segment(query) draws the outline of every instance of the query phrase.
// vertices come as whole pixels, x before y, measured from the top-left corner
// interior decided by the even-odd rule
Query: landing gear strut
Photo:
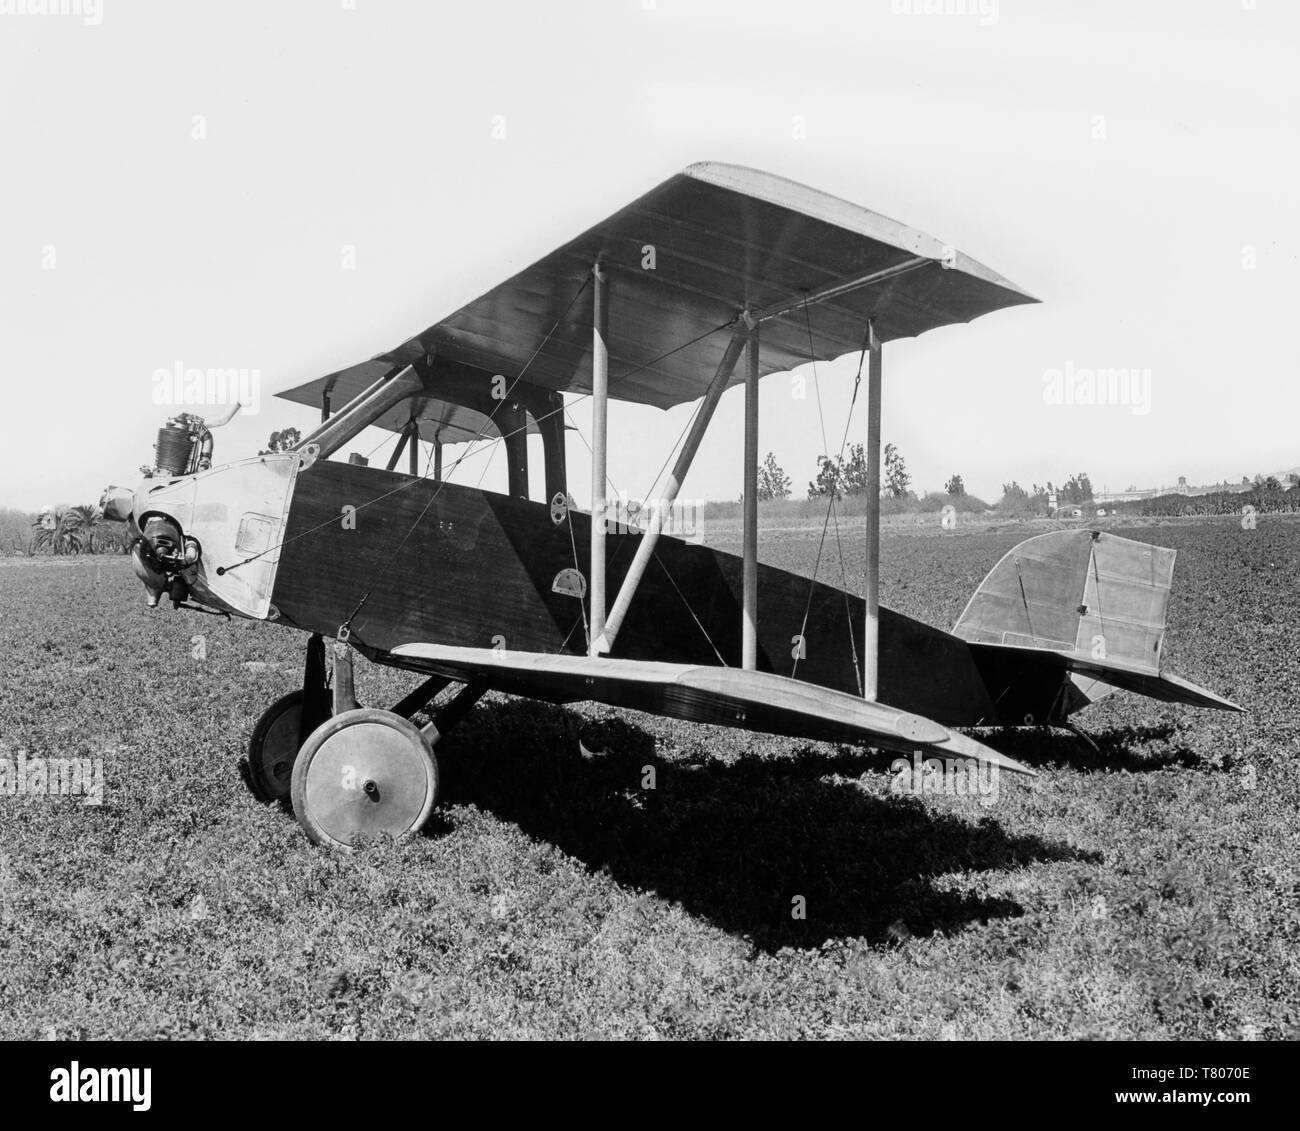
[[[291,803],[295,816],[314,843],[350,849],[359,838],[385,835],[397,840],[421,829],[438,799],[440,778],[434,747],[447,732],[469,712],[487,688],[476,681],[466,685],[421,729],[410,717],[430,703],[452,681],[432,676],[388,710],[358,706],[354,694],[353,653],[345,638],[332,641],[332,692],[325,679],[326,651],[323,637],[314,634],[308,642],[303,688],[276,701],[259,720],[249,747],[244,779],[258,800]]]

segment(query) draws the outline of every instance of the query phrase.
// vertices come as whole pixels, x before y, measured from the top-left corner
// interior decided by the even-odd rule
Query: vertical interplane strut
[[[869,368],[868,373],[868,414],[866,456],[867,479],[866,500],[866,546],[864,668],[863,692],[865,700],[876,701],[878,688],[879,629],[879,604],[878,600],[881,472],[880,461],[882,355],[882,347],[873,322],[868,327]]]
[[[758,436],[759,323],[749,325],[745,393],[744,455],[743,476],[743,569],[742,592],[742,669],[750,671],[757,670],[757,544],[758,496],[757,492]]]
[[[598,262],[593,269],[592,432],[590,566],[590,626],[589,655],[598,655],[596,644],[606,630],[606,556],[605,552],[606,518],[608,365],[608,303],[607,276]]]

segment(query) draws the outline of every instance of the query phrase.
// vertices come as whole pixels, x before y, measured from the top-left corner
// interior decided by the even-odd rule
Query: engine
[[[119,487],[108,487],[99,504],[108,519],[128,522],[136,535],[132,550],[133,569],[146,588],[149,606],[156,606],[162,594],[167,594],[175,606],[185,602],[203,553],[199,540],[183,530],[179,521],[162,506],[158,514],[148,505],[141,516],[135,492]],[[201,416],[184,412],[167,420],[158,431],[154,449],[153,465],[140,468],[145,479],[178,479],[211,469],[214,446],[212,429],[228,423],[239,409],[238,403],[209,425]],[[153,500],[157,491],[168,489],[165,484],[151,489],[148,496]]]
[[[182,476],[210,468],[213,450],[212,435],[203,418],[193,414],[183,413],[170,419],[158,430],[153,467],[143,469],[146,478]]]

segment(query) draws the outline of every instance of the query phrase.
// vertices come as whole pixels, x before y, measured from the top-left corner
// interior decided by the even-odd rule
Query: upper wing
[[[788,315],[764,322],[761,373],[784,371],[812,360],[830,359],[862,349],[869,317],[881,341],[914,335],[1013,305],[1038,301],[1008,280],[931,236],[817,190],[756,170],[716,163],[694,164],[540,260],[372,362],[393,368],[436,357],[514,380],[526,369],[529,382],[555,391],[590,392],[592,326],[590,298],[574,301],[599,260],[609,279],[609,396],[665,408],[702,397],[727,345],[725,334],[709,333],[736,321],[741,311]],[[318,405],[322,381],[349,379],[350,369],[280,395]]]
[[[417,643],[398,647],[392,654],[419,668],[460,681],[477,680],[496,690],[557,702],[592,700],[695,722],[712,723],[763,732],[832,741],[867,741],[886,749],[979,759],[1013,772],[1032,774],[1032,770],[964,735],[921,716],[775,674],[728,668],[460,647]]]

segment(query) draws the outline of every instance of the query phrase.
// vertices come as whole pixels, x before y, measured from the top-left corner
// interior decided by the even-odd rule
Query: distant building
[[[1136,501],[1154,497],[1161,492],[1157,489],[1140,489],[1132,488],[1126,491],[1116,492],[1108,492],[1104,491],[1094,494],[1094,503],[1111,503]]]
[[[1109,492],[1104,490],[1094,495],[1093,502],[1097,504],[1108,504],[1137,501],[1175,494],[1187,496],[1206,494],[1224,490],[1239,491],[1248,489],[1250,485],[1213,485],[1198,487],[1190,487],[1185,476],[1179,476],[1175,486],[1162,486],[1150,488],[1137,488],[1131,485],[1127,490],[1119,492]]]

